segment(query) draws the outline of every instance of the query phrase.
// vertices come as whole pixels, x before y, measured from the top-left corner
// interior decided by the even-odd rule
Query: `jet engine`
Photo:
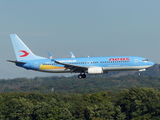
[[[95,74],[95,75],[99,74],[103,74],[104,72],[102,68],[103,67],[89,67],[88,70],[88,74]]]

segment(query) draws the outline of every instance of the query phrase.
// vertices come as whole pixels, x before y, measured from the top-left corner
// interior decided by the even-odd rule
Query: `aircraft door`
[[[134,60],[134,65],[138,65],[138,59],[136,57]]]
[[[35,62],[34,65],[35,68],[38,69],[38,62]]]

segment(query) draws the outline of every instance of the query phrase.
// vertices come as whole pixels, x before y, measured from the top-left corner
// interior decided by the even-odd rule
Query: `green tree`
[[[124,113],[122,113],[121,108],[122,107],[119,106],[115,107],[115,119],[118,120],[125,120],[126,117]]]
[[[12,99],[6,103],[6,105],[8,108],[7,107],[7,112],[5,114],[7,115],[6,118],[7,119],[20,120],[25,120],[23,119],[28,120],[32,117],[31,116],[33,108],[33,104],[24,98],[18,98],[20,99],[14,98]]]
[[[122,111],[126,113],[127,119],[137,119],[135,120],[144,119],[153,119],[157,116],[159,116],[160,100],[158,96],[158,92],[151,88],[138,88],[134,87],[128,90],[124,90],[126,91],[121,92],[118,100],[117,105],[120,105],[122,107]]]
[[[4,120],[5,119],[5,115],[2,114],[5,112],[5,107],[7,106],[5,106],[3,97],[0,95],[0,120]]]
[[[58,120],[60,118],[61,108],[60,108],[57,106],[55,106],[53,107],[45,102],[39,102],[34,106],[33,117],[32,119],[37,120],[48,120],[46,119],[50,120],[53,119],[54,120]]]

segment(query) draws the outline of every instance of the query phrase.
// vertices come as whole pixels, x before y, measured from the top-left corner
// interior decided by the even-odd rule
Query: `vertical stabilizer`
[[[43,57],[41,57],[34,54],[32,52],[23,42],[16,34],[11,34],[10,36],[14,50],[16,57],[17,60],[27,60],[42,59],[46,59]]]

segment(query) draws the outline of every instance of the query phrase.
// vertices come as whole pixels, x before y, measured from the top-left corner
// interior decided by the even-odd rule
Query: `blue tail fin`
[[[46,58],[38,56],[32,53],[32,52],[23,42],[16,34],[11,34],[10,36],[14,50],[16,57],[17,60],[27,60],[42,59],[46,59]]]

